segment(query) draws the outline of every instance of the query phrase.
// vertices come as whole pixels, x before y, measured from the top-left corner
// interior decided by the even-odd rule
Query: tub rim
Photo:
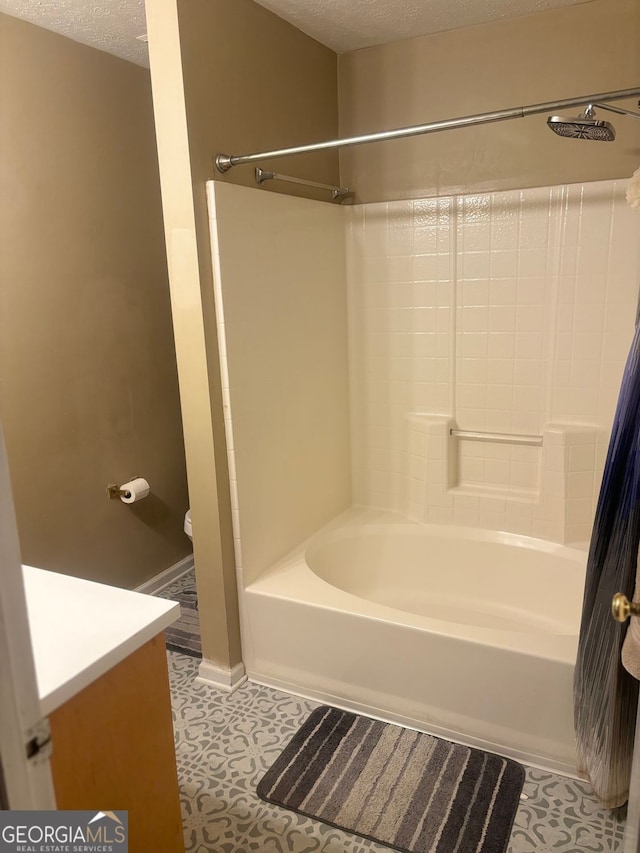
[[[535,549],[557,554],[568,552],[572,561],[586,563],[586,552],[582,549],[518,534],[454,525],[427,525],[394,513],[362,507],[351,507],[331,521],[245,587],[245,593],[255,593],[298,602],[306,606],[352,614],[354,617],[386,622],[412,629],[449,637],[453,640],[476,643],[502,649],[507,648],[533,657],[575,664],[578,640],[578,631],[574,634],[531,633],[510,631],[506,629],[472,626],[437,619],[399,609],[370,600],[339,588],[320,577],[309,566],[306,559],[307,550],[322,542],[337,541],[353,534],[354,529],[401,526],[403,530],[424,534],[424,528],[444,530],[450,538],[457,538],[462,530],[469,539],[498,542],[499,544],[516,543],[516,547],[543,546]]]

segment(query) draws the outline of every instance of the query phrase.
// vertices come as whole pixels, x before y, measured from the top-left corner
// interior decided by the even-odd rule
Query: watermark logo
[[[128,811],[0,811],[0,853],[128,853]]]

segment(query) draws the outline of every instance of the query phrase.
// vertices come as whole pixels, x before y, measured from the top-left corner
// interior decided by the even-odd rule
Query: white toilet
[[[184,531],[188,537],[192,540],[192,525],[190,509],[186,511],[184,522]]]

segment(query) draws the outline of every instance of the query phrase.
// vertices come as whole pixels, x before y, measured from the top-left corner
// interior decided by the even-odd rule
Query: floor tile
[[[180,781],[180,787],[186,851],[232,853],[239,852],[238,841],[246,835],[258,819],[264,808],[262,803],[240,791],[237,796],[233,796],[228,787],[220,784],[215,779],[201,777]]]
[[[291,812],[273,809],[271,813],[267,812],[255,823],[245,839],[246,851],[281,853],[335,853],[346,851],[350,853],[373,853],[378,850],[388,853],[389,848],[373,843]]]
[[[187,853],[366,853],[385,853],[389,848],[336,829],[322,823],[260,801],[255,792],[256,784],[317,703],[249,682],[231,694],[196,682],[199,661],[179,653],[167,652],[172,698],[176,751]],[[623,844],[624,812],[602,810],[586,783],[527,767],[524,794],[514,822],[508,853],[621,853]],[[168,599],[190,581],[184,579],[166,590]]]

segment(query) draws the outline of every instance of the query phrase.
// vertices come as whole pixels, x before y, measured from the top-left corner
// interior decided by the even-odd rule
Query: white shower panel
[[[236,566],[248,582],[300,541],[350,504],[344,209],[331,204],[212,181],[207,184],[212,250],[216,313],[234,530]]]
[[[362,205],[350,210],[348,261],[353,467],[356,502],[419,516],[428,464],[411,451],[407,414],[446,416],[461,430],[540,435],[549,424],[591,428],[596,437],[592,463],[581,470],[567,471],[576,498],[565,536],[581,535],[591,522],[622,373],[635,319],[639,275],[640,217],[626,205],[624,180],[455,197]],[[540,500],[543,453],[539,447],[462,440],[457,441],[455,486],[479,498],[518,496],[523,504]],[[477,513],[471,522],[466,498],[449,520],[487,526],[488,514]],[[532,533],[533,514],[521,512],[506,528]]]

